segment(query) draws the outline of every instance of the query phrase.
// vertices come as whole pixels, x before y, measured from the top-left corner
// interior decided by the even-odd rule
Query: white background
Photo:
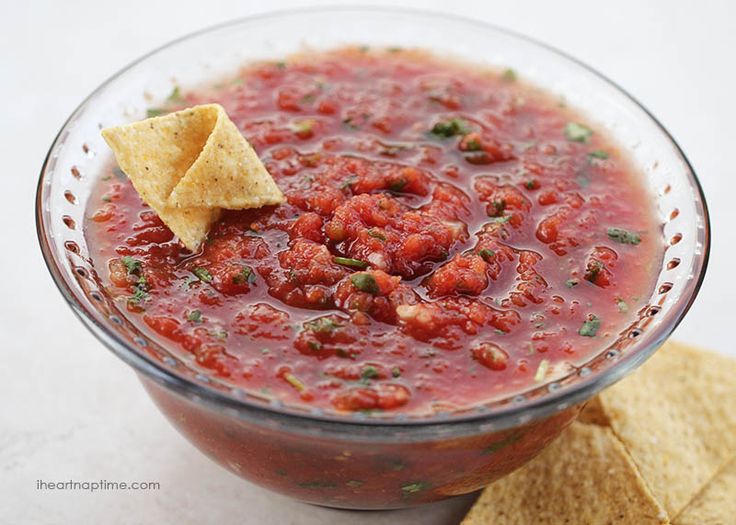
[[[252,1],[156,2],[152,0],[12,2],[0,0],[0,189],[0,519],[0,523],[220,523],[297,524],[378,523],[456,523],[473,498],[464,498],[409,511],[352,513],[309,506],[275,495],[238,479],[201,456],[163,420],[144,393],[132,371],[99,344],[71,314],[47,275],[37,246],[33,220],[33,193],[43,158],[58,129],[83,97],[119,68],[154,47],[190,31],[225,20],[267,10],[309,4],[295,1]],[[621,85],[647,106],[675,136],[699,174],[711,207],[714,241],[708,278],[697,302],[675,337],[735,355],[728,337],[734,317],[730,309],[736,298],[734,235],[736,216],[734,159],[736,155],[736,4],[727,0],[706,2],[576,1],[467,1],[459,2],[400,2],[481,19],[538,38],[589,63]],[[35,479],[62,480],[159,480],[162,489],[156,492],[58,493],[35,491]]]

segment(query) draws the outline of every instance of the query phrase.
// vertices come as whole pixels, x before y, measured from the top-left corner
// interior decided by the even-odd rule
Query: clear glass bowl
[[[42,252],[55,283],[79,318],[107,347],[136,370],[148,392],[176,428],[206,454],[240,476],[274,490],[312,503],[347,508],[397,508],[473,491],[521,466],[569,425],[587,399],[635,369],[657,349],[685,315],[703,280],[709,249],[709,227],[707,209],[700,186],[684,155],[663,127],[635,100],[592,69],[542,44],[481,23],[445,15],[395,9],[329,8],[286,12],[243,19],[190,35],[167,45],[134,62],[96,89],[69,118],[51,147],[40,176],[36,206],[38,234]],[[418,47],[480,64],[512,68],[523,78],[565,98],[566,102],[590,116],[626,149],[649,183],[661,216],[667,248],[655,289],[637,322],[622,331],[618,340],[565,378],[518,395],[469,410],[420,419],[402,415],[344,416],[271,402],[200,374],[193,365],[142,334],[108,298],[89,258],[83,230],[85,208],[96,179],[111,156],[98,131],[103,127],[145,117],[146,108],[166,97],[174,84],[189,87],[233,72],[246,61],[280,58],[305,48],[324,49],[348,44]]]

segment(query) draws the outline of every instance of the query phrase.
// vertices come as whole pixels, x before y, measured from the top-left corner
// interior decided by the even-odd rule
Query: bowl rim
[[[585,401],[637,368],[656,351],[683,319],[695,300],[703,283],[710,256],[711,240],[711,227],[708,207],[702,187],[695,171],[678,143],[654,115],[632,95],[609,78],[592,67],[563,51],[529,36],[479,20],[437,10],[384,6],[350,5],[321,5],[317,6],[274,10],[224,21],[183,35],[159,46],[130,62],[109,77],[84,98],[65,121],[52,142],[41,168],[35,196],[35,217],[37,237],[46,266],[56,286],[71,309],[93,335],[127,364],[164,387],[191,400],[196,400],[219,410],[224,409],[242,415],[246,412],[278,419],[286,419],[332,426],[336,429],[370,431],[384,429],[429,429],[448,425],[456,427],[462,423],[490,425],[501,430],[519,423],[519,416],[523,415],[523,422],[532,421]],[[448,19],[519,39],[557,55],[609,85],[644,114],[671,145],[687,171],[689,181],[698,198],[702,222],[702,253],[694,259],[694,277],[688,285],[689,293],[683,293],[668,313],[669,321],[660,323],[649,335],[650,343],[633,349],[604,370],[556,391],[550,390],[543,395],[520,404],[510,403],[497,409],[452,412],[413,419],[398,417],[391,419],[345,416],[290,410],[285,405],[261,404],[235,397],[196,382],[191,378],[174,373],[162,363],[135,349],[106,326],[95,319],[77,299],[58,265],[48,238],[43,206],[44,188],[51,165],[52,157],[69,125],[81,115],[88,103],[114,81],[148,58],[189,39],[240,24],[287,16],[335,13],[378,13]]]

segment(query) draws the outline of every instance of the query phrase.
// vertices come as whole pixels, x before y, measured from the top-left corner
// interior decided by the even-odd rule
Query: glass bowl
[[[234,473],[270,489],[311,503],[346,508],[396,508],[432,501],[477,490],[527,462],[572,422],[585,402],[602,389],[633,371],[661,345],[687,312],[702,282],[709,252],[709,219],[701,188],[684,155],[666,131],[639,103],[594,70],[559,52],[527,38],[477,22],[452,16],[397,9],[326,8],[277,13],[237,20],[176,40],[134,62],[97,88],[68,119],[52,145],[40,175],[36,204],[37,229],[42,252],[54,281],[80,320],[110,349],[137,372],[148,392],[173,425],[203,452]],[[109,299],[89,258],[83,228],[85,209],[94,183],[111,156],[99,133],[101,128],[145,117],[146,108],[170,94],[173,85],[192,86],[235,72],[240,65],[251,60],[273,60],[307,48],[319,50],[348,44],[417,47],[481,64],[513,69],[527,81],[565,98],[566,102],[596,120],[629,154],[643,174],[657,203],[667,246],[654,290],[636,322],[622,330],[618,339],[569,375],[519,395],[462,411],[421,418],[404,415],[348,416],[274,402],[232,387],[200,373],[195,364],[176,355],[140,331]]]

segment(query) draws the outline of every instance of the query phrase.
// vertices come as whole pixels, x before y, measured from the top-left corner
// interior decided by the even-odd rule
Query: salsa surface
[[[465,407],[520,392],[565,374],[612,342],[635,318],[652,289],[663,251],[661,232],[645,183],[614,144],[560,101],[520,82],[512,71],[488,71],[448,62],[417,51],[347,49],[250,66],[228,81],[191,93],[172,92],[166,110],[212,102],[220,103],[256,150],[288,201],[281,206],[224,213],[198,254],[185,249],[115,167],[101,178],[85,226],[92,257],[107,288],[137,324],[219,380],[283,400],[342,411],[398,411],[428,414]]]

